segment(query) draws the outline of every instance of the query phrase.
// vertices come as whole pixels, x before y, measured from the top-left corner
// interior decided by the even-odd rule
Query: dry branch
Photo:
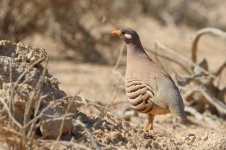
[[[125,45],[123,42],[119,51],[119,55],[115,64],[113,70],[116,70],[118,67],[120,63],[124,49],[125,49]]]
[[[8,106],[2,98],[0,98],[0,101],[3,105],[3,110],[4,108],[7,112],[9,117],[12,121],[14,124],[15,122],[15,126],[16,125],[20,128],[22,128],[22,125],[16,120],[11,112],[11,111]]]
[[[200,92],[206,99],[206,100],[214,106],[215,106],[218,111],[224,114],[226,114],[226,105],[222,102],[213,96],[208,90],[205,86],[201,85],[197,86],[191,87],[191,90],[187,92],[187,93],[184,97],[186,100],[186,96],[187,97],[193,93],[196,92]]]
[[[23,139],[30,140],[27,138],[22,134],[12,128],[1,126],[0,129],[3,130],[4,130],[13,134],[20,137],[21,138],[25,138]]]
[[[211,127],[217,130],[219,130],[219,125],[218,127],[216,123],[215,122],[215,121],[208,117],[200,113],[195,109],[191,107],[187,106],[185,107],[185,111],[186,111],[190,113],[198,120],[204,120],[211,125]]]
[[[192,42],[191,55],[191,56],[193,63],[196,63],[197,59],[197,53],[198,43],[201,37],[206,34],[211,34],[219,36],[225,39],[226,39],[226,32],[223,31],[217,28],[213,28],[209,27],[208,28],[200,29],[202,30],[198,31],[194,38]],[[191,68],[193,71],[193,67],[194,67],[192,64]]]
[[[179,84],[177,85],[183,86],[187,85],[191,82],[201,77],[203,75],[201,74],[194,75],[196,74],[186,77],[182,78],[183,79],[178,79],[177,83]]]
[[[72,101],[71,99],[67,107],[65,114],[65,116],[62,120],[60,125],[60,129],[58,134],[57,141],[59,142],[63,132],[63,128],[65,123],[66,117],[68,115],[70,115],[70,113],[69,111],[73,102],[74,102],[73,98]],[[73,114],[71,114],[71,115],[75,115]]]
[[[81,121],[77,119],[76,122],[81,125],[84,129],[87,136],[90,140],[92,144],[96,150],[100,150],[100,147],[97,142],[94,138],[90,132],[86,127],[84,123],[83,125],[83,121],[82,123]]]
[[[125,44],[123,43],[122,42],[121,48],[120,48],[118,57],[113,69],[112,68],[112,73],[117,74],[115,75],[119,75],[118,76],[122,81],[124,77],[123,76],[121,73],[121,71],[120,73],[117,69],[120,63],[123,53],[123,52],[125,48]]]
[[[218,78],[217,76],[207,70],[204,69],[199,66],[192,61],[188,58],[176,52],[176,51],[169,48],[157,41],[156,43],[161,49],[174,55],[184,61],[188,62],[189,64],[190,65],[194,67],[196,67],[201,70],[201,71],[207,75],[208,75],[212,78],[214,79]],[[226,82],[222,80],[223,83],[226,84]]]
[[[226,62],[225,60],[223,64],[222,62],[222,65],[218,68],[214,74],[217,76],[219,76],[222,72],[226,66]]]
[[[215,106],[218,111],[224,114],[226,114],[226,105],[221,101],[216,98],[210,93],[206,87],[203,87],[198,90],[198,91],[202,93],[209,102],[214,106]]]
[[[30,112],[32,108],[33,103],[35,102],[34,118],[36,115],[37,117],[38,112],[40,108],[41,102],[41,94],[40,96],[41,88],[42,88],[45,77],[45,75],[47,68],[48,63],[48,59],[46,59],[45,64],[44,70],[43,71],[39,79],[35,88],[35,90],[29,101],[26,106],[27,109],[25,109],[24,118],[24,125],[29,121],[28,119]],[[28,137],[29,137],[34,130],[33,128],[35,127],[35,122],[32,123],[34,124],[31,124],[28,134],[27,133]],[[34,101],[35,99],[36,101],[36,102]]]
[[[39,112],[37,115],[38,116],[36,116],[27,123],[28,124],[23,125],[24,130],[25,129],[33,123],[37,121],[37,120],[41,118],[45,111],[47,111],[49,108],[54,106],[63,101],[66,101],[64,100],[71,97],[69,95],[68,97],[64,97],[56,100],[54,100],[54,102],[50,104]]]
[[[16,91],[15,93],[15,91],[19,83],[28,71],[29,71],[36,65],[40,63],[44,60],[46,59],[46,57],[42,57],[40,58],[34,62],[24,71],[23,72],[18,78],[14,84],[13,85],[10,92],[11,92],[10,101],[10,103],[14,104],[14,99]]]
[[[201,70],[196,67],[195,68],[193,74],[190,75],[186,77],[181,78],[183,79],[178,79],[178,83],[180,86],[184,86],[189,84],[191,82],[195,80],[196,81],[200,80],[202,78],[200,77],[207,76],[206,74],[201,71]],[[197,67],[198,66],[201,68],[208,70],[208,68],[207,64],[206,59],[203,59],[197,63]],[[214,78],[209,78],[209,83],[213,81],[211,80]]]
[[[12,76],[12,60],[10,60],[10,65],[9,63],[10,67],[9,65],[10,73],[10,85],[12,89],[13,85],[12,79],[13,81]],[[14,116],[15,107],[14,109],[14,106],[13,100],[12,98],[9,102],[9,109]]]
[[[117,117],[117,115],[109,111],[104,107],[107,107],[99,104],[86,99],[85,101],[83,100],[82,99],[84,97],[79,96],[78,95],[78,98],[75,99],[74,100],[79,104],[84,104],[86,107],[91,106],[92,106],[98,110],[102,115],[104,112],[105,116],[106,116],[112,121],[115,123],[116,123],[115,119],[111,119]],[[109,107],[111,106],[113,105],[109,105]],[[81,98],[80,100],[79,98],[79,97],[80,97]],[[102,111],[105,110],[105,112]],[[114,104],[113,102],[112,104]]]
[[[186,66],[185,66],[175,59],[171,58],[167,56],[165,56],[161,54],[156,52],[156,49],[158,49],[158,46],[155,42],[155,50],[150,49],[146,48],[144,49],[151,53],[155,55],[155,57],[160,57],[164,59],[174,63],[179,66],[187,73],[189,73],[189,71]]]

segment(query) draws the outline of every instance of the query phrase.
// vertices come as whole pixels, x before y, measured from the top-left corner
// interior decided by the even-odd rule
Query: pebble
[[[188,136],[195,136],[195,134],[191,133],[189,133]]]
[[[134,142],[131,146],[131,148],[137,149],[136,143],[135,145]]]
[[[127,122],[123,121],[122,124],[123,129],[126,129],[130,127],[130,124]]]
[[[160,148],[159,144],[157,142],[153,142],[152,144],[154,149],[156,149]]]
[[[144,146],[147,150],[147,148],[152,148],[152,144],[151,146],[152,142],[152,140],[148,140],[146,141],[145,141]]]
[[[206,135],[201,138],[204,142],[205,141],[208,139],[208,135]]]
[[[194,142],[196,138],[195,136],[190,136],[189,139],[191,142]]]

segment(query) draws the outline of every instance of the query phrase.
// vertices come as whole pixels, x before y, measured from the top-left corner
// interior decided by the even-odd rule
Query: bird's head
[[[134,29],[126,28],[121,28],[123,29],[116,30],[112,32],[112,35],[117,36],[118,36],[126,42],[127,44],[132,43],[139,42],[139,36],[136,31],[132,30]]]

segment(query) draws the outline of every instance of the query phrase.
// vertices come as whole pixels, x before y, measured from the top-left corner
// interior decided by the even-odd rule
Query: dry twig
[[[226,39],[226,32],[223,31],[217,28],[213,28],[209,27],[207,28],[201,29],[195,36],[192,42],[191,55],[191,56],[193,63],[196,63],[197,59],[197,51],[198,43],[201,37],[206,34],[211,34],[219,36],[225,39]],[[192,67],[194,67],[193,64]]]
[[[26,105],[28,105],[27,110],[27,114],[25,114],[24,125],[28,122],[27,116],[28,118],[29,116],[29,111],[31,110],[33,103],[35,104],[34,117],[37,116],[39,109],[40,111],[41,99],[42,101],[41,96],[41,88],[42,88],[45,77],[45,75],[47,68],[48,63],[48,59],[45,60],[45,65],[41,76],[40,76],[38,81],[34,92],[30,99],[29,103]],[[30,129],[28,133],[28,138],[34,130],[35,123],[34,121],[32,125],[31,123]],[[34,101],[35,100],[37,101]]]
[[[204,69],[199,66],[193,62],[188,58],[182,55],[181,55],[175,51],[165,46],[159,42],[156,42],[156,43],[161,49],[170,53],[183,60],[184,61],[188,62],[191,66],[196,67],[201,70],[201,71],[207,75],[208,75],[212,78],[216,79],[217,77],[217,76],[207,70]],[[225,81],[222,80],[222,83],[223,81],[226,85]]]
[[[87,136],[90,140],[92,144],[96,150],[100,150],[100,147],[97,142],[92,135],[85,125],[84,123],[77,119],[76,118],[76,122],[81,125],[84,129],[85,132]]]
[[[218,111],[224,114],[226,114],[226,105],[222,102],[213,96],[204,85],[198,85],[200,86],[195,86],[189,89],[191,90],[187,91],[186,95],[184,96],[184,100],[185,99],[189,96],[195,92],[200,92],[206,99],[206,100],[214,106],[215,106]]]
[[[35,122],[42,117],[43,114],[44,116],[44,112],[48,110],[49,108],[54,106],[68,98],[70,98],[70,96],[66,97],[65,97],[52,101],[54,102],[50,104],[39,112],[37,115],[38,116],[36,116],[27,123],[28,124],[23,125],[24,130],[25,129],[33,123]]]
[[[28,71],[30,71],[33,67],[41,62],[47,58],[45,57],[41,57],[43,58],[40,58],[34,62],[24,71],[23,71],[22,75],[21,73],[20,75],[16,81],[13,85],[10,92],[10,104],[14,104],[15,93],[17,93],[15,91],[19,83]]]
[[[185,66],[182,64],[180,64],[182,63],[177,60],[164,55],[159,53],[157,53],[157,51],[159,48],[156,42],[155,44],[155,50],[150,49],[146,48],[144,49],[151,53],[155,55],[155,57],[160,57],[166,60],[174,63],[179,66],[187,73],[189,73],[189,71],[186,66]]]
[[[8,106],[5,101],[5,99],[4,101],[1,97],[0,100],[0,101],[3,105],[3,109],[5,109],[9,117],[15,125],[17,125],[21,130],[22,126],[16,119],[15,119]]]
[[[198,120],[204,120],[209,124],[210,124],[213,129],[218,130],[219,130],[219,126],[215,123],[215,121],[208,117],[200,113],[195,109],[191,107],[187,106],[185,107],[185,111],[186,111],[190,113]]]

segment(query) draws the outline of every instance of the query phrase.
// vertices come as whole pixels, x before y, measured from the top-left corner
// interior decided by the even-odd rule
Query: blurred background
[[[123,85],[123,77],[125,70],[126,51],[124,51],[117,69],[117,73],[114,73],[114,66],[119,57],[121,47],[123,45],[120,39],[111,36],[111,31],[115,29],[115,26],[123,26],[130,27],[136,30],[139,34],[144,47],[150,49],[154,49],[154,42],[159,41],[181,54],[190,58],[191,52],[191,42],[198,30],[207,27],[216,27],[222,30],[226,30],[226,21],[225,17],[226,11],[226,0],[138,0],[113,0],[109,1],[105,0],[11,0],[0,0],[0,39],[9,40],[15,42],[22,42],[46,50],[49,55],[49,67],[50,73],[57,77],[61,84],[60,88],[70,95],[74,95],[78,93],[89,99],[106,103],[110,102],[114,92],[116,83],[119,88],[116,100],[126,101]],[[226,53],[225,49],[226,45],[225,41],[218,37],[206,36],[201,41],[199,45],[198,58],[205,57],[208,61],[210,70],[214,70],[218,66],[225,60]],[[176,72],[181,76],[186,75],[181,68],[170,61],[160,58],[163,65],[171,75]],[[161,52],[170,57],[176,58],[165,52]],[[155,58],[151,53],[151,57]]]
[[[182,36],[189,36],[189,30],[196,30],[205,27],[217,27],[223,30],[226,30],[226,20],[224,16],[226,13],[226,2],[223,0],[168,0],[169,1],[161,0],[113,0],[111,1],[99,0],[19,0],[0,0],[0,39],[6,39],[17,42],[24,41],[43,47],[48,50],[52,50],[52,44],[57,45],[57,49],[53,51],[63,52],[57,57],[68,58],[82,62],[89,62],[105,64],[111,64],[115,63],[115,56],[117,52],[111,50],[112,46],[116,47],[115,40],[111,38],[109,32],[113,29],[113,24],[132,27],[138,31],[141,35],[141,39],[145,42],[150,43],[154,38],[162,41],[169,36],[176,41],[178,34]],[[151,45],[146,45],[150,48]]]

